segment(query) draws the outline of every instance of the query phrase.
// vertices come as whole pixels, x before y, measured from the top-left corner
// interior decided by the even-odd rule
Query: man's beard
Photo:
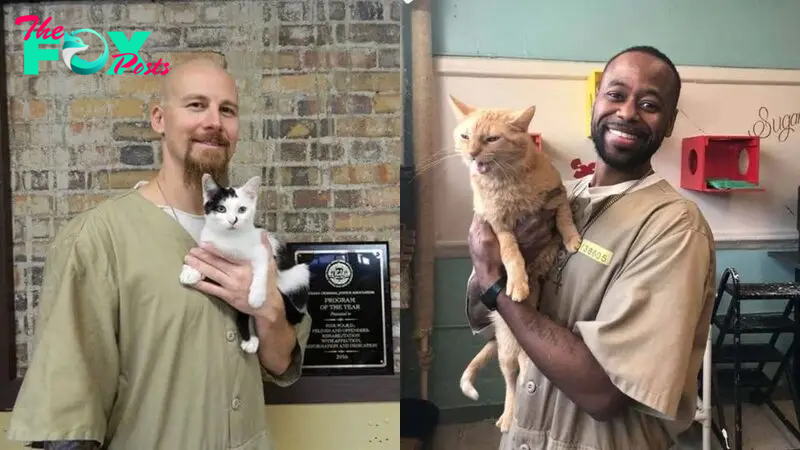
[[[228,178],[228,168],[230,159],[228,158],[227,148],[221,148],[215,153],[198,158],[197,152],[192,146],[193,142],[189,142],[189,147],[184,160],[184,182],[187,187],[193,188],[201,186],[201,181],[203,173],[209,173],[215,182],[222,186],[227,186],[229,182]]]
[[[605,134],[607,130],[607,125],[602,122],[593,124],[591,131],[591,137],[598,155],[603,162],[608,166],[616,170],[624,172],[634,170],[649,162],[651,158],[659,149],[663,140],[663,136],[658,138],[651,132],[640,147],[633,149],[627,149],[624,153],[624,158],[615,158],[608,154],[605,142]]]

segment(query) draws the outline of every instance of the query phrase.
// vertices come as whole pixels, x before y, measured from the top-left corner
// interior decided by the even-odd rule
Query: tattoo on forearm
[[[48,441],[44,443],[44,450],[101,450],[101,444],[95,441],[83,440],[73,440],[71,441]]]

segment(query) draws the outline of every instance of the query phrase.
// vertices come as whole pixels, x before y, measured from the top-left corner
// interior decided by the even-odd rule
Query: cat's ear
[[[526,109],[522,111],[517,112],[512,120],[511,125],[515,127],[524,132],[527,132],[530,124],[535,114],[536,108],[535,106],[531,106]]]
[[[456,116],[459,121],[476,110],[476,108],[461,101],[456,98],[452,95],[449,95],[450,102],[449,102],[452,109]]]
[[[215,191],[219,189],[219,187],[213,179],[213,177],[208,173],[204,173],[201,178],[202,182],[203,190],[205,193],[210,194]]]
[[[241,190],[245,196],[246,196],[251,200],[255,200],[258,194],[258,190],[261,183],[261,178],[258,176],[252,176],[243,186],[242,184]]]

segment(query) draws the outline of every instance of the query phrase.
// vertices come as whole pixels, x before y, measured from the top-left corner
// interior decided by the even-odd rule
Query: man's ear
[[[151,128],[157,133],[161,136],[163,136],[165,127],[164,122],[164,108],[160,104],[156,104],[152,107],[150,116],[151,122]]]

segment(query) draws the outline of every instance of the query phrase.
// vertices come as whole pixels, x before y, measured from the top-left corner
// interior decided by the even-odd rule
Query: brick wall
[[[107,68],[93,75],[77,75],[67,70],[61,61],[41,63],[39,75],[23,75],[22,46],[27,26],[13,24],[15,18],[28,13],[53,18],[50,27],[61,25],[68,31],[86,27],[100,32],[141,30],[152,31],[139,53],[144,60],[175,63],[200,54],[223,61],[239,85],[242,136],[232,166],[232,182],[239,183],[258,173],[265,178],[260,204],[264,226],[286,240],[390,240],[395,351],[395,367],[399,369],[399,168],[402,155],[401,132],[401,2],[397,0],[348,1],[314,0],[310,1],[251,1],[135,2],[127,4],[23,4],[4,6],[5,18],[13,197],[13,223],[18,357],[20,374],[24,374],[30,352],[46,247],[60,226],[70,217],[154,174],[160,159],[158,142],[149,127],[148,112],[160,78],[155,75],[105,75]],[[86,52],[84,59],[93,60],[96,56]],[[95,42],[84,39],[92,51]]]

